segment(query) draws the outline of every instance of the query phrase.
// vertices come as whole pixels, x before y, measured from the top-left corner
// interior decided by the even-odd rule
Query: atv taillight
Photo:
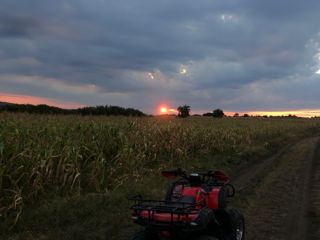
[[[163,238],[170,238],[171,235],[169,231],[160,231],[162,232],[158,232],[158,236],[160,239]]]
[[[130,217],[134,220],[137,220],[139,216],[139,214],[135,212],[133,214],[132,212],[132,217]]]

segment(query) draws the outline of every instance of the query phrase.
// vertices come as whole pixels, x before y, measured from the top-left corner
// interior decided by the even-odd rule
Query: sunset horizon
[[[67,108],[75,108],[83,106],[111,105],[135,108],[149,114],[174,113],[177,107],[187,104],[191,106],[191,112],[197,114],[219,108],[231,114],[235,112],[262,115],[275,115],[290,114],[309,117],[317,115],[320,108],[320,30],[318,19],[320,4],[314,0],[309,5],[296,1],[291,2],[292,12],[287,12],[287,4],[280,4],[274,0],[258,4],[251,0],[241,3],[234,1],[229,4],[214,2],[198,2],[178,0],[172,3],[123,0],[125,2],[93,1],[90,5],[82,1],[56,2],[34,0],[28,4],[13,0],[4,1],[0,21],[0,100],[20,103],[45,104]],[[158,107],[163,104],[167,106],[166,110],[159,111]]]
[[[12,94],[0,93],[0,102],[10,103],[17,104],[24,104],[39,105],[44,104],[50,106],[58,107],[64,109],[74,109],[81,108],[89,106],[110,105],[105,103],[94,105],[82,105],[78,103],[70,102],[65,102],[57,99],[49,98],[44,98],[32,96]],[[227,109],[222,109],[226,116],[233,116],[237,113],[240,116],[247,114],[250,116],[284,116],[293,115],[299,117],[305,117],[309,118],[314,117],[320,117],[320,109],[309,109],[277,110],[261,111],[257,110],[239,111],[230,111]],[[153,112],[146,112],[142,110],[144,109],[139,109],[147,114],[160,115],[178,114],[177,108],[178,106],[175,107],[164,104],[158,104]],[[191,105],[191,114],[203,114],[209,112],[211,112],[215,109],[201,110],[193,109]],[[131,107],[129,106],[119,106],[122,107]]]

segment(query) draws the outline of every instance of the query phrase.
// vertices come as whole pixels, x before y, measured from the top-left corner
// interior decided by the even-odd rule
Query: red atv
[[[245,234],[244,216],[238,211],[234,209],[226,209],[227,205],[227,199],[234,196],[235,192],[234,188],[229,182],[229,178],[222,171],[210,171],[205,174],[192,173],[188,176],[185,171],[178,169],[170,171],[163,171],[162,175],[171,179],[181,176],[179,180],[173,182],[168,188],[165,200],[147,200],[138,195],[128,199],[135,203],[129,208],[133,210],[132,217],[135,223],[139,224],[145,227],[144,231],[137,232],[131,239],[133,240],[166,239],[226,240],[244,240]]]

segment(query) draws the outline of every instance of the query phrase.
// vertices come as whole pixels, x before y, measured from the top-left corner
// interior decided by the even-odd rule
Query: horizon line
[[[86,107],[90,107],[91,106],[69,101],[58,100],[51,98],[46,98],[26,95],[12,94],[4,93],[0,93],[0,101],[15,104],[24,104],[39,105],[44,104],[50,106],[58,107],[64,109],[74,109]],[[294,115],[298,117],[308,117],[308,118],[320,116],[320,109],[304,108],[303,109],[283,110],[257,110],[249,111],[251,110],[245,111],[233,111],[223,110],[226,116],[233,116],[236,112],[240,115],[247,114],[251,116],[283,116]],[[212,112],[212,110],[191,110],[191,114],[203,114],[208,112]],[[159,115],[157,114],[149,114],[152,115]],[[98,104],[94,106],[100,106]]]

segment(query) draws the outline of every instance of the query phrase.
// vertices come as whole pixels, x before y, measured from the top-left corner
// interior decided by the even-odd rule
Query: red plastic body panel
[[[175,189],[173,191],[174,194],[181,196],[191,196],[195,197],[195,202],[207,205],[208,208],[213,209],[218,209],[219,207],[219,195],[221,188],[220,186],[216,186],[208,193],[204,191],[205,190],[200,187],[184,187],[181,185],[177,185]],[[196,208],[201,208],[201,206],[197,206]],[[171,196],[171,200],[173,200],[172,198]]]
[[[213,209],[218,209],[219,207],[219,195],[221,188],[222,187],[214,187],[208,194],[206,198],[206,203],[208,207],[208,208]]]
[[[221,181],[225,181],[229,180],[229,177],[224,173],[220,171],[215,171],[215,174],[219,175],[219,176],[218,180]]]

